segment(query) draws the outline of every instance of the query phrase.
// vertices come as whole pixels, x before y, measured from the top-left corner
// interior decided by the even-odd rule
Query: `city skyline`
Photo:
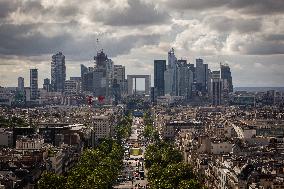
[[[153,2],[146,0],[123,1],[115,0],[101,2],[97,1],[80,3],[75,0],[71,2],[61,1],[6,1],[1,1],[0,30],[0,86],[17,86],[17,77],[24,77],[28,81],[30,68],[37,68],[39,73],[39,86],[42,86],[44,78],[50,78],[50,64],[52,55],[61,50],[66,57],[66,68],[67,78],[80,75],[80,65],[93,66],[93,57],[98,49],[103,48],[115,64],[126,66],[126,74],[154,74],[153,60],[158,59],[167,59],[167,52],[172,47],[176,49],[176,54],[178,59],[182,58],[186,59],[191,63],[195,63],[195,59],[202,58],[207,65],[215,71],[220,62],[229,64],[234,80],[234,87],[243,86],[253,86],[260,87],[277,86],[282,87],[284,79],[283,73],[284,69],[283,59],[284,47],[283,39],[284,23],[283,13],[284,2],[272,0],[259,1],[229,1],[215,0],[214,2],[206,0],[200,1],[193,0],[174,3],[167,0],[161,0]],[[29,82],[25,82],[25,86],[29,86]],[[99,39],[99,44],[96,44],[96,39]]]
[[[59,189],[75,189],[79,188],[104,189],[273,189],[284,187],[284,0],[96,0],[0,0],[0,188]]]

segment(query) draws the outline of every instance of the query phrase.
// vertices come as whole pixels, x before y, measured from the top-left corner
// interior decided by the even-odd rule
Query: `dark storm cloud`
[[[282,14],[284,10],[284,1],[282,0],[231,0],[230,3],[227,4],[228,7],[234,9],[240,9],[244,12],[250,14],[269,14],[278,13]]]
[[[41,1],[39,0],[35,0],[37,1],[21,1],[21,3],[17,3],[19,13],[21,13],[25,15],[33,16],[36,18],[40,16],[44,18],[50,19],[54,19],[54,21],[66,21],[67,18],[73,18],[79,14],[80,13],[79,6],[71,2],[70,3],[54,7],[44,7]]]
[[[15,11],[17,9],[18,5],[17,1],[13,1],[1,0],[0,3],[0,18],[6,18],[10,13]]]
[[[275,41],[284,43],[284,34],[272,34],[270,35],[265,37],[267,41],[268,40],[271,41]]]
[[[265,55],[280,54],[284,54],[284,44],[283,42],[279,43],[275,43],[267,41],[263,41],[261,42],[257,42],[251,45],[246,45],[244,51],[247,53],[245,54],[256,55]]]
[[[49,54],[52,50],[56,49],[60,49],[61,45],[67,43],[65,42],[72,39],[69,34],[62,34],[56,35],[52,37],[48,37],[44,35],[36,30],[39,25],[33,24],[18,25],[8,24],[2,24],[0,28],[0,43],[1,45],[0,50],[0,54],[5,55],[24,55],[28,56],[35,55]]]
[[[115,56],[123,54],[128,54],[131,49],[136,47],[140,47],[144,45],[156,45],[159,43],[160,39],[160,35],[153,34],[151,35],[136,35],[126,36],[122,38],[109,38],[107,41],[103,42],[103,46],[107,49],[111,56]]]
[[[235,43],[231,48],[235,51],[242,53],[240,54],[257,55],[269,55],[284,54],[284,35],[277,35],[274,34],[270,35],[263,35],[252,38],[246,42]]]
[[[38,31],[38,28],[43,26],[40,24],[31,24],[21,25],[5,24],[0,26],[0,45],[1,43],[0,52],[1,55],[10,55],[29,56],[49,54],[53,53],[57,51],[63,51],[66,55],[75,60],[86,60],[93,56],[96,51],[95,46],[95,39],[98,37],[94,35],[87,35],[77,38],[68,33],[60,33],[49,37],[44,35]],[[143,35],[128,35],[121,37],[114,37],[107,36],[102,39],[101,47],[104,48],[111,57],[115,57],[115,56],[128,53],[132,48],[141,46],[149,44],[158,44],[160,37],[159,35]],[[70,22],[72,23],[58,24],[50,24],[48,28],[56,27],[63,28],[67,26],[75,25],[72,27],[76,28],[76,22]]]
[[[104,37],[101,41],[99,47],[99,48],[103,49],[107,53],[109,57],[115,57],[119,55],[127,54],[129,53],[131,49],[144,45],[151,45],[158,44],[160,39],[160,35],[154,35],[148,34],[150,35],[131,35],[120,37]],[[86,60],[90,59],[90,57],[94,56],[96,51],[95,41],[97,37],[98,36],[92,35],[88,36],[83,37],[85,38],[78,39],[75,41],[69,41],[65,44],[64,53],[70,55],[68,56],[74,60]]]
[[[36,12],[41,13],[39,12],[45,11],[45,8],[42,6],[41,1],[24,1],[26,2],[22,2],[19,7],[21,12],[26,13]]]
[[[205,19],[205,24],[208,25],[209,25],[209,27],[220,32],[227,33],[225,32],[237,31],[241,33],[257,32],[262,30],[262,20],[260,19],[246,19],[240,18],[234,19],[223,16],[216,16],[214,17],[209,17]]]
[[[229,0],[183,0],[175,1],[170,0],[166,1],[166,2],[169,7],[170,7],[178,9],[187,9],[198,10],[211,8],[224,6]]]
[[[252,55],[263,55],[280,54],[284,54],[284,45],[282,44],[277,44],[273,43],[267,44],[261,43],[253,46],[247,45],[245,51],[246,49],[247,54]]]
[[[168,6],[171,7],[178,9],[183,9],[183,10],[187,9],[194,10],[204,10],[208,9],[225,7],[236,10],[239,10],[245,13],[252,14],[268,14],[279,13],[283,13],[284,9],[284,1],[282,0],[182,0],[176,1],[168,0],[167,3]]]
[[[107,25],[116,26],[124,26],[143,25],[147,25],[158,24],[166,22],[169,18],[169,17],[170,16],[163,12],[159,12],[155,7],[154,5],[145,3],[140,0],[128,0],[128,3],[129,7],[128,7],[123,10],[116,10],[110,9],[106,11],[104,10],[101,11],[97,10],[94,11],[93,20],[102,22]]]

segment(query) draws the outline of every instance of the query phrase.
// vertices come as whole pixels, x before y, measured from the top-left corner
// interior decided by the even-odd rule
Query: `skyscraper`
[[[174,49],[172,48],[168,53],[168,68],[175,68],[176,66],[177,59],[175,55]]]
[[[94,95],[97,96],[101,96],[110,97],[112,94],[112,89],[114,73],[114,65],[112,60],[108,58],[106,54],[105,54],[102,49],[101,51],[97,52],[97,54],[94,58],[95,62],[94,75],[93,74],[94,88]]]
[[[228,64],[220,64],[221,75],[221,79],[226,79],[228,84],[228,88],[229,92],[233,92],[233,86],[231,73],[230,68]]]
[[[84,74],[88,73],[88,69],[85,65],[81,64],[81,79],[83,79]]]
[[[38,70],[36,69],[30,69],[30,98],[31,100],[35,100],[38,99]]]
[[[75,95],[79,93],[79,83],[73,80],[66,80],[65,83],[64,88],[65,86],[64,93],[67,95]]]
[[[90,69],[87,73],[84,73],[82,80],[82,89],[83,91],[92,92],[94,91],[94,77],[93,77],[94,75],[93,70]]]
[[[205,93],[208,92],[207,85],[208,87],[208,64],[204,64],[203,59],[196,59],[196,68],[195,72],[196,80],[195,78],[197,85],[197,90],[198,90]]]
[[[157,95],[160,96],[164,96],[165,94],[165,84],[164,73],[166,69],[166,60],[154,60],[154,86],[157,90]]]
[[[44,79],[43,89],[47,91],[48,92],[50,92],[50,87],[51,89],[50,84],[50,79],[46,78],[47,79]]]
[[[125,85],[126,87],[125,71],[125,66],[119,65],[114,65],[114,80],[116,80],[115,84],[118,86],[119,85],[120,96],[121,95],[123,94],[126,93],[126,89]]]
[[[66,73],[65,60],[65,56],[61,53],[63,52],[58,52],[58,53],[52,56],[51,69],[51,85],[52,91],[59,92],[64,92],[64,86],[66,78]]]
[[[23,93],[24,89],[24,78],[22,77],[18,77],[18,89],[17,87],[18,91],[22,91]]]
[[[89,73],[89,69],[84,65],[82,64],[80,65],[81,71],[81,79],[82,91],[87,91],[91,92],[89,91],[93,92],[93,73]],[[90,85],[92,86],[89,86]]]
[[[191,96],[192,87],[193,79],[193,74],[191,70],[190,64],[187,64],[187,60],[181,60],[183,59],[179,60],[178,59],[177,72],[177,87],[178,91],[177,95],[185,97],[185,99],[189,99]]]
[[[223,97],[222,93],[223,89],[222,91],[223,86],[222,86],[223,84],[222,79],[218,78],[212,78],[212,92],[211,90],[212,96],[212,104],[216,106],[222,104],[222,95]]]
[[[173,47],[168,53],[168,65],[166,70],[164,74],[165,86],[165,94],[169,94],[173,96],[176,96],[178,92],[177,85],[177,59],[174,52],[174,51]]]
[[[220,71],[212,71],[211,74],[211,78],[214,79],[220,79],[221,78],[220,73]]]
[[[165,95],[176,95],[174,94],[173,93],[173,81],[174,83],[173,79],[174,71],[173,69],[167,69],[164,73],[164,79]]]
[[[101,96],[105,96],[103,97],[107,96],[107,83],[104,70],[100,69],[95,69],[93,73],[93,85],[94,83],[93,88],[94,96],[98,97]]]

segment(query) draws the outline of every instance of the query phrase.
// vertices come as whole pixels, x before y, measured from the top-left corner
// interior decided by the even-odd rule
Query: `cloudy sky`
[[[89,66],[93,65],[93,57],[97,48],[103,48],[116,64],[126,65],[127,74],[153,74],[153,59],[166,59],[168,50],[174,46],[178,58],[186,58],[190,63],[194,63],[196,58],[203,58],[212,70],[218,69],[219,62],[227,63],[231,66],[234,86],[284,86],[284,0],[278,0],[145,0],[91,0],[87,1],[81,0],[0,0],[0,86],[17,86],[17,77],[23,76],[26,82],[25,86],[29,86],[29,68],[39,68],[40,86],[44,78],[50,78],[50,67],[51,55],[61,50],[66,57],[67,76],[80,76],[80,63]],[[95,44],[98,37],[100,41],[99,45]]]

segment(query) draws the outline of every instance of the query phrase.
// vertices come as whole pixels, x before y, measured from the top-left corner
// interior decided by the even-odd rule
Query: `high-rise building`
[[[35,100],[38,99],[38,70],[36,69],[30,69],[30,98],[31,100]]]
[[[157,95],[160,96],[164,96],[165,94],[165,84],[164,73],[166,69],[166,60],[154,60],[154,86],[157,90]]]
[[[190,64],[189,62],[188,66],[193,75],[193,80],[196,78],[195,73],[195,69],[196,71],[194,64]]]
[[[173,47],[168,53],[168,64],[167,69],[166,69],[164,78],[165,80],[165,94],[169,94],[173,96],[176,96],[178,92],[177,83],[177,59],[174,52],[174,51]]]
[[[23,93],[24,89],[24,78],[22,77],[18,77],[18,89],[17,87],[18,91],[22,91]]]
[[[128,91],[126,91],[126,87],[125,70],[125,66],[119,65],[114,65],[114,73],[113,77],[116,82],[115,81],[116,87],[118,87],[119,87],[119,89],[120,95],[124,94]],[[116,88],[116,93],[118,89]],[[117,92],[116,94],[118,95]]]
[[[92,70],[87,68],[85,65],[81,64],[81,79],[82,91],[86,91],[93,92],[93,75]]]
[[[64,92],[64,86],[66,78],[66,71],[65,60],[65,56],[61,53],[63,52],[58,52],[58,53],[52,56],[51,69],[51,85],[52,91],[57,92]]]
[[[174,80],[173,76],[174,74],[174,70],[172,69],[167,69],[164,73],[164,79],[165,95],[176,95],[174,94],[173,93],[173,84]]]
[[[25,102],[26,98],[25,90],[24,85],[24,78],[22,77],[18,77],[18,85],[17,90],[14,97],[15,103],[19,104],[23,104]]]
[[[51,88],[50,90],[51,86],[50,84],[50,80],[51,79],[48,78],[44,79],[43,89],[47,91],[48,92],[50,92]]]
[[[212,96],[212,104],[216,106],[222,104],[222,95],[223,97],[222,93],[223,89],[222,91],[223,86],[222,86],[223,84],[222,79],[218,78],[213,78],[212,81],[212,92],[211,90]]]
[[[91,93],[94,91],[94,75],[93,70],[91,70],[89,71],[83,75],[82,82],[82,91],[92,92]]]
[[[113,94],[115,104],[119,104],[118,103],[121,99],[122,94],[121,90],[121,86],[117,83],[117,79],[114,79],[112,89],[112,96]]]
[[[175,55],[175,53],[173,47],[168,53],[168,68],[175,68],[176,67],[177,59]]]
[[[156,103],[157,99],[157,89],[155,87],[151,87],[151,101],[152,103]]]
[[[189,99],[191,96],[193,80],[193,74],[191,70],[190,64],[187,64],[187,60],[178,60],[177,73],[177,87],[178,91],[177,95],[179,96],[183,96],[185,99]]]
[[[106,74],[105,70],[101,69],[95,69],[93,73],[93,85],[94,83],[93,88],[94,96],[98,97],[101,96],[105,96],[103,97],[107,96],[107,85]]]
[[[212,71],[211,74],[211,78],[214,79],[220,79],[221,78],[220,71]]]
[[[89,70],[88,69],[85,65],[81,64],[81,78],[83,79],[84,74],[88,73]]]
[[[207,92],[209,96],[211,93],[212,86],[211,83],[212,85],[211,79],[212,81],[212,72],[209,68],[208,70],[207,81]]]
[[[79,87],[78,82],[77,82],[74,80],[66,80],[65,83],[64,88],[65,86],[64,90],[65,94],[72,95],[78,94],[79,90]]]
[[[228,64],[220,64],[221,75],[221,79],[226,79],[228,84],[228,88],[229,92],[233,92],[233,85],[231,73],[230,68]]]
[[[75,81],[77,83],[78,91],[80,94],[82,91],[82,78],[80,77],[70,77],[71,82],[72,81]]]
[[[114,65],[112,60],[108,58],[106,54],[105,54],[102,49],[101,51],[97,52],[97,54],[94,58],[95,62],[94,75],[93,74],[94,90],[94,95],[97,96],[111,97],[112,93],[113,80],[114,74]]]
[[[208,87],[208,64],[204,64],[203,59],[196,59],[196,65],[195,76],[196,76],[195,80],[197,84],[197,90],[198,90],[205,93],[208,92],[207,85]]]

